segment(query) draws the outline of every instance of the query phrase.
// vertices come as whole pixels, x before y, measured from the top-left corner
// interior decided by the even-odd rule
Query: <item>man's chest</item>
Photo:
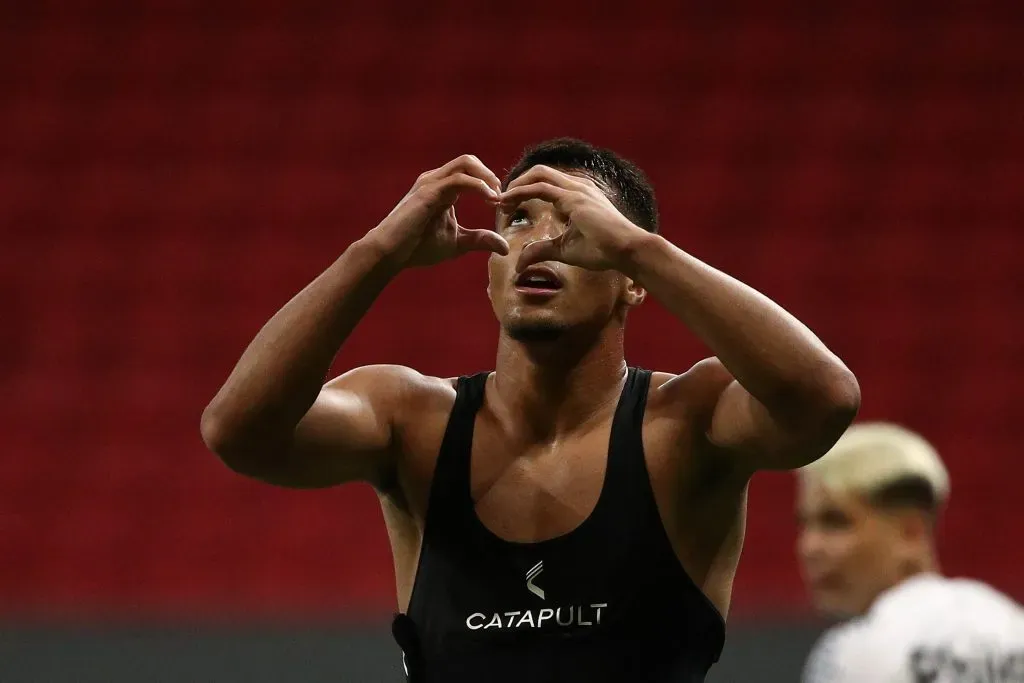
[[[498,537],[517,542],[536,542],[567,534],[582,524],[593,512],[607,485],[610,424],[599,424],[588,430],[567,439],[539,442],[505,432],[483,420],[474,439],[470,461],[470,494],[480,521]]]
[[[649,486],[660,508],[669,513],[678,508],[680,485],[686,482],[690,453],[677,424],[654,415],[641,426],[642,441],[628,446],[613,444],[612,414],[563,439],[542,439],[504,427],[484,410],[474,422],[469,457],[461,459],[468,472],[469,492],[480,520],[499,537],[520,542],[532,542],[562,535],[577,527],[591,514],[607,487]],[[410,452],[406,454],[400,475],[403,494],[414,517],[424,521],[434,475],[445,434],[445,420],[424,421],[416,433],[405,435]],[[608,481],[609,457],[618,448],[613,457],[634,459],[645,480]]]

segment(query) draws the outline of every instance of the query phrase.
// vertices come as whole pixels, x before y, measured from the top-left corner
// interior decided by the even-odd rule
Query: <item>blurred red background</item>
[[[756,286],[802,318],[858,372],[864,395],[863,418],[897,420],[928,435],[948,460],[954,491],[942,538],[946,569],[1024,596],[1018,402],[1024,367],[1024,84],[1020,3],[790,5],[770,12],[754,1],[681,9],[671,2],[611,5],[531,0],[497,7],[457,0],[430,3],[27,2],[0,21],[0,290],[6,319],[0,341],[0,422],[0,613],[368,615],[394,609],[388,545],[373,493],[363,486],[316,492],[281,491],[231,475],[200,443],[199,414],[251,337],[276,309],[389,210],[419,173],[464,152],[475,153],[501,174],[532,141],[569,134],[615,149],[645,167],[659,192],[666,236],[694,254]],[[337,367],[388,361],[447,376],[491,367],[496,328],[485,298],[485,262],[473,257],[437,269],[402,274],[344,348]],[[752,487],[747,545],[736,587],[735,612],[748,615],[805,609],[794,559],[791,476],[759,475]],[[630,363],[680,372],[707,352],[654,303],[632,317],[628,345]],[[482,206],[464,207],[476,224],[490,220]]]

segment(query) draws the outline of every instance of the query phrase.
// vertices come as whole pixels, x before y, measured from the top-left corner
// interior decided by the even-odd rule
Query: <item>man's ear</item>
[[[916,510],[906,510],[899,513],[900,534],[902,539],[908,543],[919,544],[927,541],[930,531],[929,523],[925,516]]]
[[[493,304],[492,287],[492,271],[496,264],[496,259],[500,258],[497,254],[493,253],[488,256],[486,273],[487,277],[486,288],[486,293],[489,301]]]
[[[914,566],[921,554],[927,547],[930,532],[929,525],[925,517],[916,510],[903,509],[892,511],[887,515],[893,532],[891,551],[900,562],[909,566]]]
[[[625,288],[624,299],[628,306],[638,306],[646,299],[647,293],[645,289],[633,280],[625,278]]]

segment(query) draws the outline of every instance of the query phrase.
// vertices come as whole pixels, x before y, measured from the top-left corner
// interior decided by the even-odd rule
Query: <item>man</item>
[[[804,680],[808,683],[1007,683],[1024,681],[1024,612],[1015,602],[981,582],[941,577],[934,542],[934,523],[949,494],[949,475],[933,447],[920,436],[901,427],[883,423],[866,423],[851,427],[828,454],[800,471],[799,514],[801,522],[799,553],[815,604],[829,614],[856,618],[825,633],[806,665]]]
[[[411,681],[588,681],[700,681],[721,651],[733,577],[742,544],[747,482],[756,470],[798,468],[823,454],[849,425],[859,406],[859,388],[853,375],[808,329],[766,297],[682,251],[658,235],[654,194],[641,171],[613,153],[563,138],[529,150],[502,183],[477,157],[464,156],[422,175],[392,212],[275,315],[259,333],[202,417],[203,438],[231,469],[275,484],[311,488],[364,480],[377,488],[392,544],[400,609],[393,628]],[[500,325],[495,371],[456,378],[427,377],[409,368],[384,365],[356,368],[321,386],[335,353],[387,283],[405,268],[429,265],[474,250],[490,251],[488,295]],[[651,293],[717,354],[679,375],[628,368],[623,356],[625,316]],[[498,209],[495,230],[468,230],[458,223],[452,203],[467,191],[481,195]]]

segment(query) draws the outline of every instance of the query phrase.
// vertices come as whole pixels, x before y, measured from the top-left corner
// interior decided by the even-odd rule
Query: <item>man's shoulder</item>
[[[425,374],[411,367],[398,364],[369,364],[353,368],[336,377],[328,383],[328,387],[336,386],[340,387],[357,385],[384,391],[407,389],[413,391],[433,391],[445,387],[454,389],[458,380],[457,376],[444,378]]]
[[[458,377],[444,378],[425,374],[408,366],[393,364],[375,364],[356,367],[338,376],[326,384],[325,390],[329,392],[335,391],[357,396],[379,409],[393,413],[394,417],[399,418],[409,415],[423,415],[433,409],[449,409],[454,401]]]
[[[709,357],[699,361],[680,374],[652,370],[644,420],[645,440],[651,477],[664,476],[682,484],[687,491],[700,492],[699,498],[708,501],[707,493],[715,492],[714,500],[740,505],[746,488],[748,476],[737,476],[728,459],[723,457],[707,438],[719,399],[734,378],[716,357]],[[717,493],[726,494],[726,499],[718,498]]]
[[[722,392],[734,379],[718,358],[710,357],[699,361],[684,372],[678,373],[659,371],[652,371],[649,402],[655,409],[663,408],[677,414],[681,412],[692,414],[708,413],[708,418]]]
[[[694,384],[703,386],[707,384],[720,387],[727,385],[733,378],[722,362],[716,356],[710,356],[696,362],[689,368],[681,372],[669,372],[652,369],[652,388],[670,388],[668,384],[689,386]]]
[[[822,683],[847,680],[851,663],[863,663],[861,658],[870,645],[868,638],[869,633],[864,618],[858,618],[829,628],[819,638],[813,647],[805,665],[802,679],[803,683]]]
[[[880,597],[870,612],[870,617],[875,621],[892,629],[928,632],[935,629],[962,627],[978,623],[1003,622],[1024,623],[1024,609],[1010,597],[987,584],[973,579],[944,577],[937,575],[927,575],[910,579]]]

